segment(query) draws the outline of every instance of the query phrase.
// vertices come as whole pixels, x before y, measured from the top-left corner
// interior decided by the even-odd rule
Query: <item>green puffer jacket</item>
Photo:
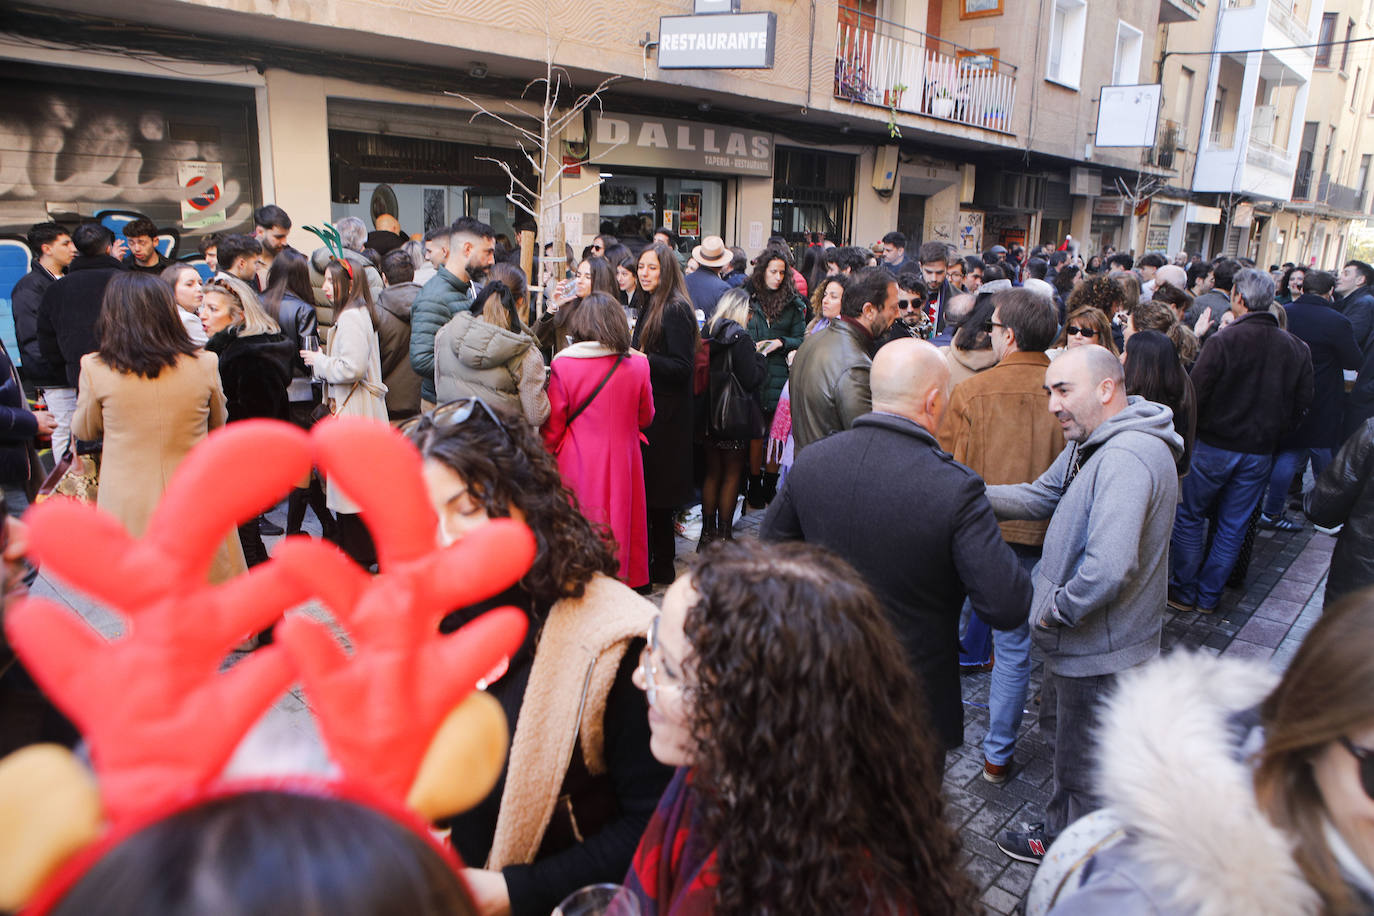
[[[435,336],[457,313],[470,310],[475,292],[470,283],[459,278],[441,266],[415,297],[411,312],[410,362],[413,368],[421,378],[421,398],[435,403]]]
[[[764,316],[755,299],[751,303],[751,307],[747,330],[752,339],[757,343],[768,340],[780,340],[784,345],[767,356],[767,377],[760,392],[763,409],[770,414],[775,410],[783,388],[788,379],[789,369],[787,357],[800,346],[805,336],[806,316],[806,302],[798,295],[785,305],[777,318],[771,321]]]

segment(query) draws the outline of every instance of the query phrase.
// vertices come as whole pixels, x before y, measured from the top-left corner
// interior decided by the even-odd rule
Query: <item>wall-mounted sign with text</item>
[[[667,170],[754,175],[771,178],[773,168],[773,136],[768,133],[666,118],[645,118],[628,115],[593,114],[588,157],[600,166],[625,166]]]
[[[772,69],[776,39],[776,14],[770,12],[726,15],[661,16],[658,49],[658,64],[661,69]]]

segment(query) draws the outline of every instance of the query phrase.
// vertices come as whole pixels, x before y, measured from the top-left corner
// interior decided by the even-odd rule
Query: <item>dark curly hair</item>
[[[575,495],[565,487],[556,462],[535,431],[520,418],[492,407],[502,424],[498,426],[478,404],[467,419],[458,423],[435,422],[426,416],[409,435],[424,459],[438,461],[459,475],[490,517],[510,517],[512,508],[519,508],[537,541],[537,553],[532,567],[520,583],[533,597],[535,606],[546,608],[562,598],[579,598],[595,574],[617,575],[619,567],[608,530],[592,524],[578,509]]]
[[[792,263],[786,254],[775,249],[767,249],[756,260],[754,269],[747,282],[753,301],[769,321],[776,320],[782,313],[785,307],[793,302],[799,295],[796,289],[792,275]],[[770,290],[767,285],[766,272],[773,261],[781,261],[783,265],[783,278],[778,290]]]
[[[692,647],[689,666],[695,677],[690,725],[705,837],[718,854],[715,914],[791,914],[818,911],[880,913],[918,909],[925,916],[973,912],[976,890],[959,865],[960,842],[945,818],[938,744],[921,705],[921,691],[879,602],[852,567],[834,554],[811,545],[737,542],[712,546],[689,572],[697,601],[687,612],[683,630]]]
[[[1127,305],[1127,292],[1120,282],[1107,276],[1097,275],[1091,277],[1072,291],[1066,303],[1066,307],[1069,313],[1085,307],[1094,307],[1110,319],[1119,310]]]

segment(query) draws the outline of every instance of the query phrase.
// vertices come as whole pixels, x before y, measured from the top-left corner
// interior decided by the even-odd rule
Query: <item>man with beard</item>
[[[1034,595],[1029,616],[1030,628],[1046,659],[1039,710],[1039,727],[1053,758],[1053,783],[1044,823],[999,835],[996,845],[1012,858],[1037,864],[1054,838],[1076,819],[1099,808],[1092,781],[1096,761],[1093,731],[1097,703],[1110,692],[1119,673],[1159,656],[1163,607],[1168,588],[1168,546],[1178,492],[1177,459],[1184,449],[1168,408],[1126,393],[1120,359],[1098,345],[1065,350],[1044,372],[1049,411],[1054,414],[1069,445],[1035,482],[987,487],[987,496],[999,520],[1049,520],[1040,561],[1033,574]]]
[[[288,248],[287,238],[293,222],[283,209],[273,204],[268,204],[256,209],[254,216],[254,237],[258,240],[262,247],[259,263],[258,279],[260,288],[265,289],[267,273],[276,257],[283,249]]]
[[[421,410],[427,412],[434,408],[436,397],[434,381],[435,334],[460,311],[471,308],[475,292],[474,285],[480,283],[494,262],[494,232],[491,226],[470,217],[462,217],[452,225],[449,241],[449,255],[447,261],[425,285],[414,301],[411,320],[410,358],[412,367],[421,377]]]
[[[855,272],[844,292],[840,316],[823,330],[808,336],[797,351],[790,377],[791,407],[795,448],[798,455],[808,445],[829,435],[850,428],[855,419],[871,410],[869,374],[878,339],[897,317],[898,285],[884,268],[870,267]]]
[[[917,339],[926,339],[930,330],[929,319],[925,312],[927,291],[924,283],[915,272],[904,272],[897,277],[898,295],[898,317],[886,331],[876,340],[879,349],[895,340],[912,338]]]

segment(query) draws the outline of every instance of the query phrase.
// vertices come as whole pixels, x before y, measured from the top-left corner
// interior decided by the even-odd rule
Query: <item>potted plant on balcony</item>
[[[952,118],[955,108],[955,101],[952,90],[947,86],[937,84],[930,89],[930,104],[931,114],[936,117],[948,119]]]
[[[903,94],[908,87],[902,83],[897,83],[891,89],[884,92],[884,99],[889,111],[888,126],[890,138],[897,139],[902,136],[900,128],[896,120],[897,110]]]

